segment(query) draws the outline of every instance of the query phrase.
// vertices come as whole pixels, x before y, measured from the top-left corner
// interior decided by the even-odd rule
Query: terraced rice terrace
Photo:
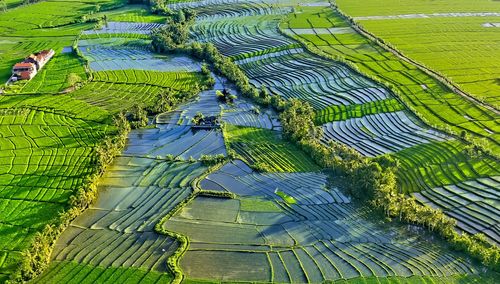
[[[0,0],[0,79],[8,82],[13,64],[42,49],[55,49],[55,55],[33,79],[6,83],[0,89],[0,283],[444,283],[497,283],[500,278],[500,146],[498,105],[499,1],[490,0],[376,1],[270,0],[32,1]]]

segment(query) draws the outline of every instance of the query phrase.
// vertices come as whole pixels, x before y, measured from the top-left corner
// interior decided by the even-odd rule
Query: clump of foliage
[[[193,118],[192,117],[191,122],[195,125],[200,125],[203,120],[205,117],[202,112],[197,112]]]
[[[204,75],[206,79],[206,84],[211,87],[213,87],[215,84],[215,80],[211,75],[210,69],[206,63],[203,63],[201,67],[201,71],[202,75]]]
[[[138,105],[134,105],[131,110],[127,113],[127,118],[130,123],[131,129],[135,129],[147,126],[148,122],[148,120],[147,111],[143,108]]]
[[[74,86],[78,83],[82,82],[83,81],[81,77],[78,74],[74,73],[70,73],[67,78],[67,82],[69,86]]]
[[[193,24],[196,14],[191,10],[187,9],[183,9],[178,11],[175,13],[171,13],[169,19],[165,25],[153,32],[152,37],[153,42],[153,46],[155,50],[160,52],[171,51],[175,50],[176,48],[185,44],[189,36],[189,27]]]
[[[216,92],[216,96],[218,101],[221,102],[228,104],[233,104],[235,99],[237,98],[237,96],[233,94],[232,94],[225,88],[224,87],[223,91],[217,90]]]
[[[208,166],[214,166],[223,163],[226,159],[224,155],[222,154],[219,154],[215,155],[201,155],[200,160],[203,165]]]

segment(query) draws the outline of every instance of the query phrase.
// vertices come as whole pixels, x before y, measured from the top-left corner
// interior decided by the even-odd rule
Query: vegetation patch
[[[319,170],[319,167],[309,158],[305,155],[294,145],[286,141],[281,138],[279,132],[260,128],[245,127],[235,126],[228,124],[224,126],[224,136],[230,148],[236,152],[242,159],[246,161],[254,167],[259,170],[267,172],[306,172]]]

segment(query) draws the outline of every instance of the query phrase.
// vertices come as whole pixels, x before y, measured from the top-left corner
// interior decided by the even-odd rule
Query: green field
[[[403,60],[359,32],[331,5],[321,0],[251,1],[167,1],[172,31],[150,36],[169,17],[151,13],[147,5],[130,5],[124,0],[49,0],[23,5],[17,0],[7,0],[7,10],[0,13],[0,80],[7,81],[13,64],[41,49],[53,48],[57,53],[34,79],[2,87],[0,95],[0,284],[16,277],[21,267],[26,281],[38,283],[495,283],[498,275],[485,259],[495,263],[495,255],[477,255],[476,249],[498,245],[500,162],[495,156],[500,148],[497,112],[462,97],[414,65]],[[411,1],[339,0],[334,4],[366,28],[414,59],[443,74],[472,95],[496,107],[498,102],[498,40],[495,27],[483,27],[484,23],[498,23],[497,18],[432,13],[499,12],[497,1]],[[375,202],[363,203],[355,198],[353,184],[363,184],[367,195],[384,194],[406,205],[409,198],[423,220],[410,222],[404,207],[387,219]],[[455,243],[432,224],[437,223],[452,231],[485,234],[485,242]],[[71,208],[72,215],[48,241],[37,235],[59,219],[60,213]],[[125,148],[113,151],[119,119],[129,120],[134,128],[117,143]],[[175,46],[175,53],[159,52],[158,41],[169,44],[184,31],[190,38]],[[470,144],[470,138],[493,151],[488,156]],[[426,13],[426,18],[395,18],[389,16]],[[302,131],[310,140],[293,141],[289,137]],[[24,253],[29,248],[42,250],[37,259]],[[218,92],[231,93],[231,100],[219,100]],[[445,215],[459,222],[442,225]],[[184,7],[197,14],[193,22],[186,21],[191,14]],[[193,121],[201,113],[209,123]],[[304,101],[311,106],[293,112]],[[442,210],[436,214],[419,204]],[[394,163],[395,178],[389,174]],[[192,42],[209,44],[185,46]]]
[[[267,172],[300,172],[316,171],[320,168],[308,157],[294,145],[286,141],[279,137],[280,133],[270,130],[248,127],[242,127],[230,125],[226,125],[224,131],[224,135],[229,147],[235,151],[244,160],[250,164]]]
[[[339,34],[323,31],[311,34],[295,34],[294,37],[298,37],[325,54],[342,58],[355,65],[363,73],[376,78],[382,82],[389,84],[398,92],[402,100],[417,112],[431,125],[435,125],[444,128],[449,128],[457,133],[466,131],[480,138],[486,138],[494,151],[498,150],[498,133],[494,130],[498,129],[498,118],[494,112],[465,99],[458,95],[453,93],[436,80],[432,78],[416,67],[401,60],[351,29]],[[330,28],[348,28],[348,23],[341,18],[339,14],[329,8],[305,7],[303,12],[292,15],[281,25],[281,29]],[[429,52],[425,54],[436,54]]]
[[[474,1],[391,1],[385,5],[379,5],[374,1],[340,1],[336,1],[342,10],[354,18],[359,17],[359,23],[369,31],[395,46],[406,55],[432,69],[440,72],[457,84],[466,92],[494,106],[498,109],[500,104],[498,77],[500,73],[500,53],[498,33],[497,28],[488,28],[482,24],[498,22],[498,17],[477,16],[473,17],[465,17],[461,16],[449,17],[439,16],[427,18],[364,20],[362,16],[376,16],[424,13],[437,13],[498,12],[500,8],[500,3],[486,0]]]
[[[312,34],[301,34],[299,29],[293,34],[326,54],[339,57],[355,65],[361,72],[392,85],[405,103],[411,106],[431,124],[443,127],[450,127],[457,132],[464,130],[482,137],[489,137],[493,149],[498,149],[497,133],[490,133],[490,129],[499,129],[495,113],[476,105],[449,91],[436,81],[415,67],[401,60],[349,28],[347,23],[332,8],[306,7],[299,13],[293,14],[281,25],[281,29],[293,29],[332,28],[332,31],[319,30]],[[495,175],[498,161],[485,158],[471,159],[463,155],[464,145],[459,141],[451,143],[425,144],[409,148],[393,154],[401,160],[404,170],[400,171],[400,183],[403,191],[411,192],[423,187],[432,187],[460,182],[481,176]],[[316,122],[319,124],[334,120],[343,120],[353,117],[360,117],[379,112],[390,112],[404,108],[395,100],[390,100],[346,107],[336,106],[317,112]],[[343,29],[341,34],[336,34],[335,29]],[[444,160],[438,160],[441,155],[448,157]],[[424,154],[429,151],[435,154]],[[486,162],[486,166],[480,165]]]

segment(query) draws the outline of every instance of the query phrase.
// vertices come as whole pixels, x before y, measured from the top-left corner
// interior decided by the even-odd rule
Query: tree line
[[[351,196],[374,207],[384,214],[389,218],[396,218],[401,221],[422,226],[439,235],[448,241],[456,249],[467,253],[493,269],[500,271],[500,249],[487,241],[483,234],[470,235],[464,232],[460,233],[455,230],[456,221],[444,215],[442,211],[430,208],[421,204],[414,198],[401,193],[398,188],[396,180],[396,173],[399,167],[399,162],[390,156],[385,155],[375,158],[367,158],[348,146],[337,142],[332,142],[328,145],[321,144],[319,140],[321,132],[314,124],[314,111],[308,103],[295,99],[286,101],[277,95],[270,94],[265,87],[258,89],[251,85],[247,76],[232,60],[222,55],[213,44],[196,42],[188,43],[184,34],[188,34],[190,25],[193,23],[195,14],[184,10],[169,12],[171,15],[176,13],[193,16],[188,20],[179,21],[185,18],[181,16],[172,16],[170,21],[178,22],[170,27],[165,27],[156,31],[152,35],[152,45],[157,52],[178,53],[184,53],[206,62],[212,66],[216,72],[234,83],[240,93],[244,96],[252,99],[257,103],[264,106],[271,106],[280,113],[280,120],[282,124],[284,137],[298,145],[315,160],[318,165],[330,170],[332,174],[343,181],[344,186]]]

